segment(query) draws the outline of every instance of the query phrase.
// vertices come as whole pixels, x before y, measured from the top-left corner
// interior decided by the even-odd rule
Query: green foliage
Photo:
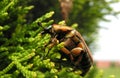
[[[119,72],[120,72],[119,68],[120,70],[120,67],[119,66],[115,66],[113,67],[113,66],[105,69],[103,69],[104,73],[103,78],[119,78],[120,76]]]
[[[63,47],[63,43],[61,43],[50,49],[47,45],[47,47],[44,47],[49,43],[50,37],[50,35],[49,34],[41,35],[40,32],[44,29],[36,23],[40,22],[44,28],[45,27],[46,27],[52,24],[53,24],[54,20],[52,20],[48,19],[55,16],[53,16],[54,12],[52,11],[42,16],[39,14],[40,13],[42,14],[42,12],[39,12],[36,11],[38,14],[37,15],[41,16],[42,17],[37,17],[33,18],[33,21],[30,17],[31,15],[32,14],[28,12],[34,7],[32,6],[28,6],[28,5],[27,1],[23,0],[1,0],[0,3],[0,78],[83,78],[77,74],[81,73],[80,71],[76,72],[72,72],[68,70],[72,70],[72,66],[68,64],[70,63],[68,62],[59,60],[61,55],[58,52],[61,47]],[[96,78],[101,78],[102,73],[99,73],[99,72],[96,68],[92,68],[85,78],[91,78],[89,77]],[[78,25],[74,24],[73,27],[75,27]],[[65,22],[60,22],[60,24],[64,23]],[[97,71],[98,73],[99,74],[95,74]],[[30,1],[32,0],[28,0],[28,2]],[[45,5],[45,2],[41,2],[44,3]]]
[[[51,17],[54,13],[55,12],[50,12],[34,21],[30,24],[26,24],[25,14],[27,14],[30,9],[32,9],[33,6],[26,6],[16,5],[19,4],[19,1],[13,0],[11,1],[7,0],[5,1],[1,1],[0,5],[5,7],[1,7],[0,16],[1,21],[0,22],[1,26],[0,27],[0,48],[0,78],[19,78],[23,77],[30,78],[44,78],[45,76],[42,71],[38,71],[41,69],[47,68],[46,72],[49,68],[51,71],[55,68],[52,67],[55,67],[54,63],[48,58],[46,58],[44,49],[45,49],[44,45],[49,42],[50,36],[50,35],[41,36],[40,32],[42,31],[42,28],[36,24],[39,22],[41,22]],[[53,23],[53,20],[51,20],[47,22],[43,22],[44,24],[44,26],[48,26]],[[48,74],[48,73],[50,72],[45,73]],[[46,76],[47,78],[47,75]]]

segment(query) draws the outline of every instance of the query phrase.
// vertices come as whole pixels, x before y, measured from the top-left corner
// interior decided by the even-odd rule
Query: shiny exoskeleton
[[[70,60],[74,65],[76,69],[80,69],[82,72],[81,76],[84,76],[89,70],[93,63],[93,59],[91,55],[91,53],[83,38],[79,32],[72,28],[67,26],[57,25],[59,24],[55,24],[51,26],[48,26],[50,27],[43,29],[45,30],[41,32],[42,34],[47,33],[49,33],[51,36],[51,43],[49,44],[51,47],[58,43],[64,42],[64,47],[60,49],[61,57],[61,58],[65,58],[64,57],[68,59],[66,60]]]

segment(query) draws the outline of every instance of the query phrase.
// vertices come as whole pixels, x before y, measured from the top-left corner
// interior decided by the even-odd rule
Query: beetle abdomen
[[[83,76],[87,73],[90,68],[92,64],[91,65],[91,60],[90,60],[87,52],[85,52],[82,57],[82,59],[80,63],[79,64],[82,71],[82,74],[81,75]]]
[[[82,41],[82,39],[80,35],[77,31],[74,30],[67,34],[71,34],[71,33],[72,32],[72,34],[74,34],[73,36],[71,35],[70,36],[72,37],[67,37],[69,38],[65,39],[64,43],[65,41],[65,48],[69,50],[70,53],[73,57],[73,59],[71,60],[74,64],[77,70],[78,69],[82,70],[82,72],[81,76],[83,76],[87,73],[90,68],[92,64],[92,61],[88,52],[86,51],[88,51],[85,44],[84,45],[84,41]],[[73,31],[75,32],[73,33]]]

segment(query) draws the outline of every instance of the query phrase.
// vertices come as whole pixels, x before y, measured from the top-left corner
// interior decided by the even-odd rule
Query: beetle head
[[[40,33],[43,34],[47,33],[52,34],[52,30],[51,32],[52,28],[52,26],[50,24],[50,26],[45,28],[43,27],[44,30]]]
[[[43,28],[41,24],[41,26],[44,30],[40,33],[43,34],[47,33],[52,35],[56,33],[60,35],[64,35],[74,29],[71,28],[71,27],[59,25],[58,24],[55,24],[51,25],[45,28],[44,26]]]

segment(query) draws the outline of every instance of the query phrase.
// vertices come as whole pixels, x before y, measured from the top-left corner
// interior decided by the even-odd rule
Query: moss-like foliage
[[[68,61],[60,60],[61,55],[60,55],[59,51],[62,46],[63,48],[63,43],[60,43],[55,46],[51,48],[45,45],[49,44],[50,38],[51,36],[48,34],[41,35],[40,32],[42,32],[43,28],[41,27],[48,27],[48,26],[53,24],[54,20],[52,20],[50,19],[54,13],[53,11],[49,12],[33,21],[31,23],[27,23],[30,22],[26,20],[28,12],[34,7],[32,6],[25,5],[24,0],[1,0],[0,3],[0,78],[83,78],[78,74],[82,72],[80,71],[73,72],[71,71],[73,68]],[[95,69],[91,69],[91,72],[88,73],[85,78],[101,78],[101,74],[96,75],[97,69],[93,68]],[[42,26],[38,25],[38,22],[40,22]]]

